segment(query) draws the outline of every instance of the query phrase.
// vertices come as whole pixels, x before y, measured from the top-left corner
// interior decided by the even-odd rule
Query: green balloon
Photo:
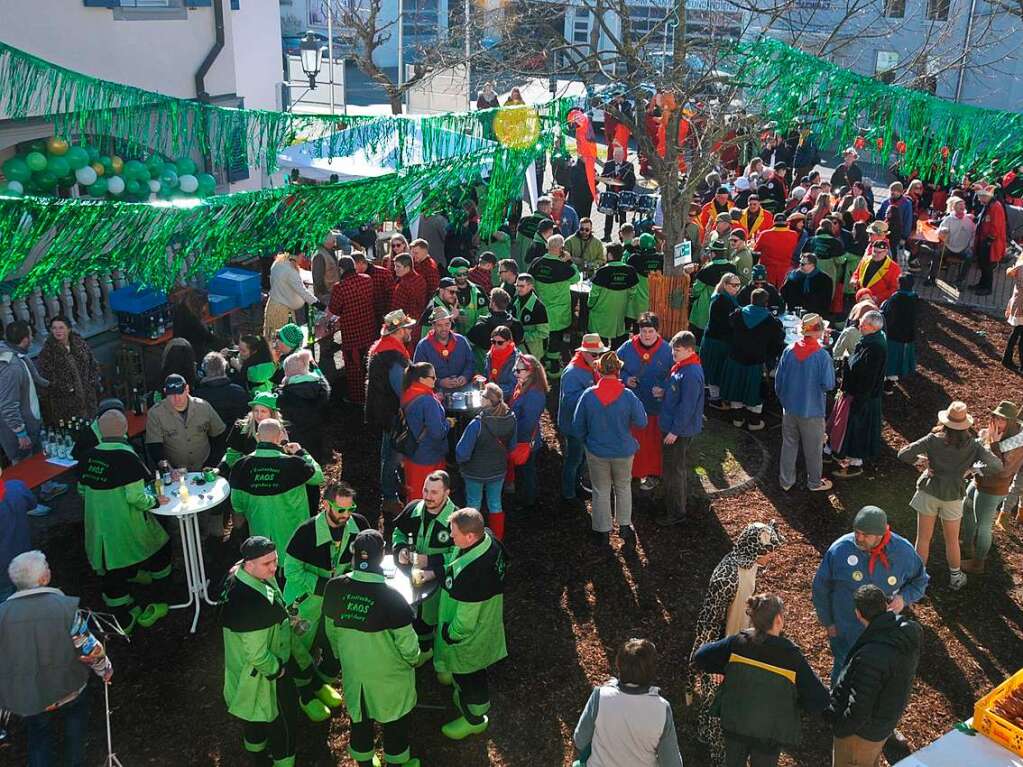
[[[12,157],[5,161],[0,168],[8,181],[16,181],[24,183],[31,178],[32,171],[26,160],[19,157]],[[45,166],[45,157],[44,159],[44,168]]]
[[[176,171],[178,175],[194,175],[197,169],[196,163],[190,157],[183,157],[176,160],[175,165]]]
[[[68,149],[64,157],[72,170],[77,170],[86,166],[89,162],[88,152],[83,147],[77,146],[73,146]]]
[[[95,183],[87,187],[87,191],[90,196],[97,197],[103,197],[107,192],[107,180],[103,177],[98,177]]]
[[[39,172],[45,170],[47,167],[47,156],[41,152],[33,151],[26,156],[25,161],[29,169],[34,172]]]
[[[198,196],[208,196],[214,194],[216,190],[216,181],[215,177],[208,173],[202,173],[197,176],[198,184],[199,184],[197,192]]]
[[[112,163],[110,156],[101,155],[98,160],[103,167],[105,176],[109,176],[114,175]]]
[[[47,164],[47,170],[53,173],[54,177],[61,178],[67,176],[71,171],[68,161],[64,156],[49,156]]]
[[[39,173],[35,174],[33,178],[41,190],[46,191],[52,190],[56,185],[57,181],[57,177],[51,170],[47,169]]]
[[[169,169],[166,165],[160,177],[161,186],[172,190],[176,188],[178,184],[178,175],[171,165]]]
[[[174,189],[165,185],[161,183],[161,189],[158,194],[161,199],[165,200],[169,200],[173,197],[174,193]]]
[[[42,141],[33,141],[29,146],[29,151],[33,152],[46,153],[46,142]]]
[[[89,160],[89,164],[93,163],[98,162],[100,155],[99,150],[95,147],[90,145],[85,147]]]
[[[144,164],[137,160],[129,160],[124,165],[122,173],[123,177],[127,180],[136,180],[140,178],[140,174],[145,173],[148,181],[148,172],[145,167]]]
[[[0,187],[0,192],[8,196],[15,197],[20,197],[24,194],[19,188],[15,187],[12,188],[9,184],[6,184],[2,187]]]
[[[149,171],[152,178],[157,178],[162,172],[165,162],[161,156],[154,154],[149,157],[144,163]]]
[[[134,178],[126,180],[125,187],[125,194],[131,197],[136,197],[140,194],[142,187],[140,182]]]

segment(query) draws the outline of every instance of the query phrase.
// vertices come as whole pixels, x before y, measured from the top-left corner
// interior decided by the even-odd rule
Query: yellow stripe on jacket
[[[796,684],[796,672],[791,670],[775,666],[743,656],[732,653],[729,659],[729,663],[743,663],[784,677],[792,684]]]

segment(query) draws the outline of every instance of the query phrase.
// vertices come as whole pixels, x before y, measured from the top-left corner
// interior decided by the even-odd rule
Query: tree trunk
[[[399,115],[403,114],[402,94],[396,93],[389,93],[388,97],[392,115]]]

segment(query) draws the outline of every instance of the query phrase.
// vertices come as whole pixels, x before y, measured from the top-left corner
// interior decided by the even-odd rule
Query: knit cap
[[[869,505],[860,509],[856,514],[853,525],[854,530],[870,535],[885,535],[888,525],[886,514],[880,507]]]
[[[293,350],[301,346],[304,340],[304,334],[301,328],[297,325],[293,323],[288,323],[281,327],[277,333],[277,338],[289,348]]]

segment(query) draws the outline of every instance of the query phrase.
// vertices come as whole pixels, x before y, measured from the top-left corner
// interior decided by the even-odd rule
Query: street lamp
[[[310,89],[315,89],[316,85],[316,78],[320,70],[321,64],[322,50],[323,50],[312,31],[307,31],[299,43],[301,67],[304,73],[308,76]]]

